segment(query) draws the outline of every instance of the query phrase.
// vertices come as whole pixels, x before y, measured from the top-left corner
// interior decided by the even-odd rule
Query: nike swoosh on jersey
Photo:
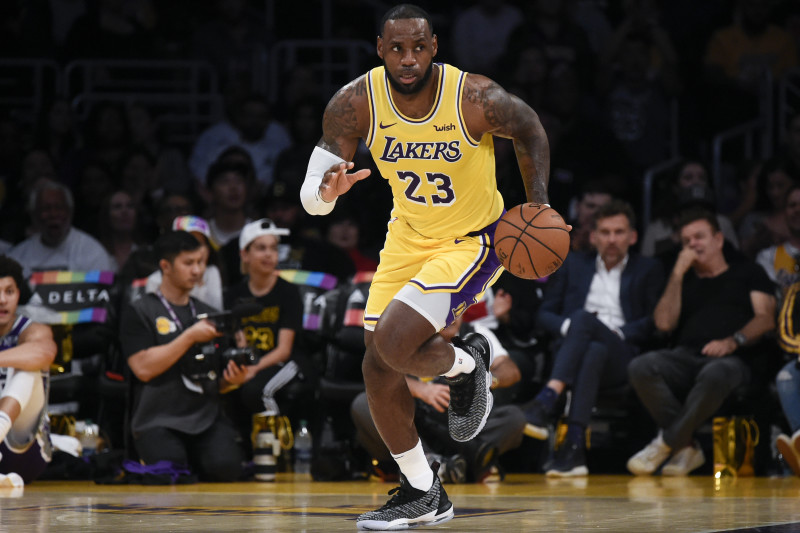
[[[397,122],[386,125],[385,126],[382,122],[380,123],[379,124],[379,128],[384,129],[388,128],[396,124],[396,123]]]
[[[459,244],[459,243],[464,241],[464,239],[460,239],[456,238],[454,241],[455,244]]]

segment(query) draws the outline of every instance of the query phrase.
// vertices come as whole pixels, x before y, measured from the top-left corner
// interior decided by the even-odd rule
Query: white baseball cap
[[[239,236],[239,246],[240,250],[244,250],[257,238],[264,235],[285,236],[290,234],[289,228],[278,228],[271,219],[265,218],[246,224],[242,229]]]

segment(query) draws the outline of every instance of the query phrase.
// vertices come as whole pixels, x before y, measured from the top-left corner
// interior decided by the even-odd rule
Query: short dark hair
[[[25,279],[22,266],[15,260],[5,255],[0,255],[0,278],[11,277],[15,282],[20,293],[19,304],[23,305],[27,303],[32,295],[32,292],[28,284]]]
[[[705,208],[699,206],[689,208],[681,212],[678,220],[677,227],[679,231],[684,227],[699,220],[706,220],[710,225],[715,234],[722,230],[721,229],[716,214]]]
[[[390,20],[413,19],[420,18],[425,20],[432,34],[434,33],[430,15],[420,7],[413,4],[400,4],[388,10],[380,20],[377,33],[379,37],[383,37],[386,22]]]
[[[249,187],[250,186],[254,178],[246,165],[238,162],[222,161],[218,160],[209,167],[206,177],[206,185],[209,189],[213,187],[214,183],[224,175],[225,173],[232,172],[239,174]]]
[[[191,234],[185,231],[168,231],[159,236],[154,245],[158,261],[164,259],[171,263],[181,252],[191,252],[196,250],[204,245]]]
[[[613,199],[609,202],[600,206],[595,213],[593,220],[593,227],[596,228],[598,220],[603,219],[618,215],[625,215],[628,220],[629,224],[632,229],[636,229],[636,216],[633,207],[627,202],[621,199],[611,198]]]

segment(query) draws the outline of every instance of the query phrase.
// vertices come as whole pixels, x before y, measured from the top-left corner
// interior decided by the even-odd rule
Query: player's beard
[[[422,78],[412,85],[407,85],[403,84],[394,78],[387,67],[384,60],[384,68],[391,86],[396,91],[401,94],[408,95],[420,92],[428,83],[432,75],[433,69],[433,61],[431,61]]]

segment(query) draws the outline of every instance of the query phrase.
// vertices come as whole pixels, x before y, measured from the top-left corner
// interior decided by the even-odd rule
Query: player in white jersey
[[[27,302],[30,292],[19,263],[7,256],[0,256],[0,455],[0,485],[20,486],[23,482],[28,483],[40,475],[51,458],[51,446],[46,408],[49,384],[49,368],[56,355],[57,349],[50,327],[33,321],[17,314],[17,305]]]

